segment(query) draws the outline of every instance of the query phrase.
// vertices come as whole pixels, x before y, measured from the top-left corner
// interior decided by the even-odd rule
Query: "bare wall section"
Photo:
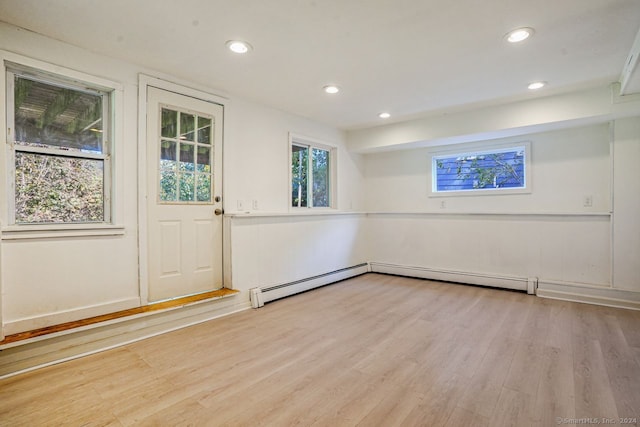
[[[439,197],[429,197],[428,149],[416,149],[366,155],[366,205],[369,212],[367,235],[370,261],[453,271],[524,277],[536,277],[543,281],[607,288],[612,288],[611,277],[610,134],[608,123],[483,142],[488,144],[531,141],[532,189],[528,194]],[[585,206],[585,197],[591,197],[592,206]],[[469,145],[447,147],[466,149]]]

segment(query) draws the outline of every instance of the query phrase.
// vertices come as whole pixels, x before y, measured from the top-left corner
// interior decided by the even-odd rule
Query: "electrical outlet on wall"
[[[586,207],[592,207],[593,205],[593,196],[591,195],[585,195],[583,198],[583,206]]]
[[[244,204],[243,200],[237,200],[237,210],[239,211],[243,211],[244,209]]]
[[[252,209],[254,210],[258,210],[258,202],[255,198],[253,201],[252,199]]]
[[[440,209],[445,209],[446,207],[446,202],[445,200],[441,200],[440,203]]]

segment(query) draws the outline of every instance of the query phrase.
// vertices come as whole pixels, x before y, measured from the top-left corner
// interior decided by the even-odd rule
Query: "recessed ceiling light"
[[[511,43],[516,43],[521,42],[533,35],[534,31],[532,28],[526,27],[522,27],[524,28],[519,28],[511,31],[505,35],[506,40]]]
[[[323,90],[327,93],[331,94],[335,94],[339,92],[340,90],[341,89],[337,86],[333,85],[327,85],[323,87]]]
[[[536,82],[533,82],[528,85],[528,89],[532,90],[536,90],[541,88],[545,86],[546,84],[546,82],[540,81]]]
[[[386,119],[390,117],[390,113],[386,112],[383,112],[378,115],[378,116],[383,119]]]
[[[231,40],[226,42],[226,46],[233,52],[235,53],[242,54],[249,52],[252,48],[252,46],[248,43],[243,41],[235,40]]]

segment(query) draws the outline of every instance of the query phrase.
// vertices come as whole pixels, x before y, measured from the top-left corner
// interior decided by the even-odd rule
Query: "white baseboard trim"
[[[271,286],[266,286],[258,288],[264,303],[302,292],[360,275],[369,272],[369,267],[367,263],[362,263],[357,265],[345,268],[292,282]],[[258,290],[253,290],[254,293]]]
[[[95,325],[85,330],[75,330],[71,333],[49,336],[17,345],[3,347],[0,353],[0,379],[69,360],[111,349],[144,339],[208,321],[237,312],[251,308],[247,293],[243,293],[221,299],[203,301],[171,309],[151,312],[129,318],[124,318]]]
[[[534,294],[535,289],[531,289],[535,282],[535,278],[498,275],[489,273],[471,272],[465,272],[424,267],[400,265],[376,262],[370,262],[371,270],[373,272],[396,275],[451,282],[503,288],[515,290],[527,291]]]
[[[93,317],[138,307],[140,306],[140,297],[132,297],[120,300],[97,305],[62,311],[60,312],[8,321],[3,326],[4,335],[11,335],[16,333],[38,329],[50,326]]]
[[[560,300],[599,305],[620,308],[640,310],[640,292],[636,292],[608,287],[600,287],[591,285],[556,281],[540,280],[538,284],[537,295],[541,297]]]

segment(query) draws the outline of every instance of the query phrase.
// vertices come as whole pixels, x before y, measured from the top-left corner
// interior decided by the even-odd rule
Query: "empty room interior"
[[[640,3],[636,0],[397,0],[210,0],[0,0],[1,129],[0,170],[0,426],[72,425],[335,426],[539,426],[587,424],[640,425],[640,68]]]

